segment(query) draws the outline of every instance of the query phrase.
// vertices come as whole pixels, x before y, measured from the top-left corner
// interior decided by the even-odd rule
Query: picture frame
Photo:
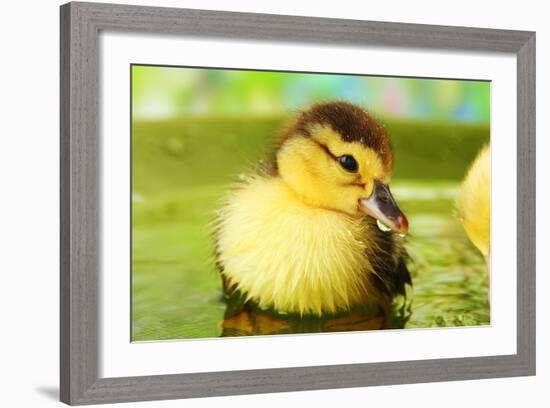
[[[60,262],[60,400],[71,405],[107,403],[292,391],[535,375],[535,36],[533,32],[289,16],[121,5],[72,2],[60,7],[61,94],[60,119]],[[99,35],[101,31],[127,32],[241,39],[346,45],[458,50],[515,54],[517,59],[517,211],[518,215],[517,232],[517,353],[511,355],[317,366],[108,378],[100,377],[99,317],[100,285],[100,174],[101,151],[99,141]]]

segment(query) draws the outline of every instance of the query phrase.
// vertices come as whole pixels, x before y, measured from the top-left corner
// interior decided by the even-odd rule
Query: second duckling
[[[490,211],[491,175],[491,165],[490,146],[488,145],[481,149],[476,158],[469,168],[461,186],[457,202],[458,215],[468,236],[472,242],[484,256],[487,262],[490,254]]]

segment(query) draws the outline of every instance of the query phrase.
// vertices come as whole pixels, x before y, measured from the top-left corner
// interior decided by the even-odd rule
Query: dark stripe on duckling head
[[[337,156],[333,154],[327,146],[313,139],[311,139],[314,143],[320,147],[325,153],[333,159],[336,160],[338,159]]]
[[[312,127],[317,124],[330,126],[333,130],[339,134],[343,141],[350,143],[357,142],[373,150],[379,155],[386,170],[391,170],[392,166],[392,153],[391,144],[383,125],[364,109],[350,103],[338,101],[340,102],[321,103],[313,105],[310,109],[300,114],[292,126],[283,134],[283,139],[299,134],[310,137]]]

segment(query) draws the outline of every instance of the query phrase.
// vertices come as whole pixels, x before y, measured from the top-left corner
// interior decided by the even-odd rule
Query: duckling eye
[[[342,155],[337,158],[338,161],[342,167],[346,170],[350,172],[355,172],[358,170],[358,166],[357,162],[352,155]]]

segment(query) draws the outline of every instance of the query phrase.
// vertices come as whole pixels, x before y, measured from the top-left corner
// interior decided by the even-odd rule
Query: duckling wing
[[[373,245],[374,250],[369,257],[375,261],[372,262],[373,272],[370,276],[373,284],[380,292],[389,297],[392,298],[398,295],[405,295],[406,291],[405,288],[407,284],[412,286],[412,280],[406,262],[409,257],[402,243],[402,239],[392,232],[384,232],[371,227],[371,231],[375,231],[373,235],[376,245]]]
[[[399,259],[398,265],[393,276],[393,280],[392,284],[396,293],[404,296],[406,294],[405,289],[406,284],[412,286],[412,281],[410,273],[403,257]]]
[[[371,279],[374,286],[382,293],[391,298],[400,295],[406,295],[406,290],[405,288],[407,284],[412,286],[412,281],[410,273],[403,258],[398,260],[396,265],[389,265],[385,268],[375,268],[375,273],[373,274]]]

